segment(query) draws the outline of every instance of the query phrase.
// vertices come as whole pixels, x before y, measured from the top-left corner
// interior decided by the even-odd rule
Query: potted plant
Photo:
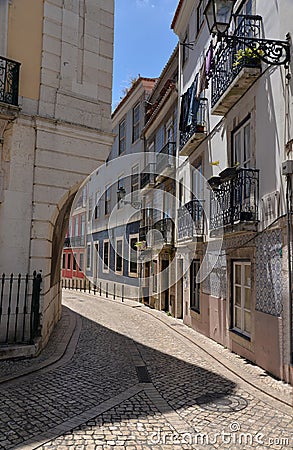
[[[237,163],[232,166],[233,167],[228,167],[219,173],[220,179],[221,177],[222,182],[231,180],[231,179],[235,178],[238,172],[239,168],[239,164],[237,161]]]
[[[141,251],[146,249],[146,241],[138,241],[135,243],[135,247],[136,247],[138,251]]]
[[[235,61],[233,65],[234,69],[241,65],[242,66],[246,65],[248,66],[259,67],[261,62],[260,56],[264,55],[264,51],[261,49],[257,47],[253,47],[253,48],[246,47],[246,48],[238,50],[235,56]]]
[[[218,189],[218,188],[222,182],[222,180],[220,176],[213,176],[208,179],[208,183],[211,189],[215,190]]]

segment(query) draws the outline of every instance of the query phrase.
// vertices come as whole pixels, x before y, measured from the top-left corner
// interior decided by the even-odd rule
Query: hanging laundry
[[[206,75],[209,79],[210,75],[213,65],[213,45],[211,41],[206,57]]]
[[[205,57],[203,63],[199,72],[199,77],[197,90],[196,95],[197,99],[201,98],[200,97],[201,92],[203,92],[207,87],[208,89],[208,82],[206,72],[206,59]]]
[[[189,126],[195,123],[199,106],[199,101],[196,96],[198,84],[198,74],[196,74],[195,79],[191,87],[191,92],[187,122],[187,126]]]

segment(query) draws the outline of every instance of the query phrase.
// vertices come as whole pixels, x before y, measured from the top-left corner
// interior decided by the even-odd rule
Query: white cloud
[[[137,6],[142,7],[150,7],[154,8],[156,6],[149,0],[136,0],[136,2]]]

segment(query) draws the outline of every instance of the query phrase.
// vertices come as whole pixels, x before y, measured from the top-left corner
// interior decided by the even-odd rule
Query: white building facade
[[[282,162],[292,159],[292,85],[288,52],[283,50],[282,65],[269,64],[258,58],[257,51],[264,58],[266,53],[255,44],[254,59],[251,59],[246,41],[233,41],[233,45],[217,42],[217,38],[210,35],[203,12],[207,5],[207,1],[185,0],[179,2],[172,25],[180,43],[179,70],[180,122],[177,175],[178,186],[177,243],[177,258],[178,272],[183,274],[177,289],[182,300],[184,322],[282,379],[292,382],[291,354],[292,350],[292,303],[289,286],[288,245],[288,228],[290,248],[292,231],[287,222],[287,211],[291,206],[290,175],[282,176]],[[272,2],[248,0],[234,2],[234,15],[229,32],[232,36],[280,40],[291,43],[285,39],[292,31],[292,24],[288,18],[293,16],[293,5],[288,1]],[[286,189],[290,200],[286,202]]]

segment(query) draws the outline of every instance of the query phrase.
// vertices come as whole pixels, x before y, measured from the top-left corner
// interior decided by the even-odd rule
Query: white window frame
[[[239,163],[241,167],[246,168],[252,167],[252,147],[251,142],[252,144],[251,133],[251,119],[249,118],[237,127],[232,131],[232,146],[233,150],[232,159],[233,164]],[[245,154],[247,151],[247,143],[245,137],[245,131],[248,127],[249,131],[249,140],[248,147],[249,155]],[[236,148],[238,145],[236,140],[239,136],[240,148]],[[241,154],[236,156],[236,149]]]
[[[132,239],[136,239],[136,241],[139,241],[139,234],[137,233],[133,234],[130,234],[129,237],[129,258],[128,271],[128,275],[131,277],[138,277],[138,256],[137,259],[137,270],[136,272],[132,272],[130,271],[131,265],[131,250],[132,252],[131,245],[131,241]]]
[[[250,331],[245,330],[245,313],[250,313],[250,327],[252,323],[252,307],[251,303],[252,299],[251,290],[251,261],[247,260],[233,260],[232,263],[233,284],[232,287],[232,303],[233,308],[232,317],[232,329],[245,336],[250,337],[251,335],[251,328]],[[245,292],[246,288],[250,290],[250,309],[245,307]],[[245,266],[250,266],[250,283],[246,285],[245,282]],[[241,267],[241,279],[240,284],[236,282],[236,269],[237,265]],[[235,298],[236,300],[236,287],[240,288],[241,296],[240,305],[236,305]],[[240,310],[241,323],[240,327],[236,326],[236,310]]]
[[[140,104],[139,102],[133,107],[132,112],[132,143],[136,142],[139,138],[140,132],[140,113],[141,115],[140,108]],[[137,110],[138,112],[138,117],[136,120],[135,116]],[[137,132],[137,137],[136,135]]]
[[[115,243],[115,273],[122,275],[123,274],[124,258],[124,247],[123,249],[124,244],[124,240],[122,236],[121,237],[117,237]],[[121,242],[121,255],[119,255],[122,259],[121,265],[121,269],[119,272],[117,269],[117,243],[120,242]]]
[[[122,119],[118,126],[118,155],[120,155],[124,153],[126,149],[126,118]],[[123,134],[121,133],[122,127],[123,124]]]
[[[103,242],[103,255],[102,268],[102,272],[105,273],[109,273],[110,269],[110,243],[109,239],[104,239]],[[105,243],[108,243],[108,264],[107,269],[105,266]]]

